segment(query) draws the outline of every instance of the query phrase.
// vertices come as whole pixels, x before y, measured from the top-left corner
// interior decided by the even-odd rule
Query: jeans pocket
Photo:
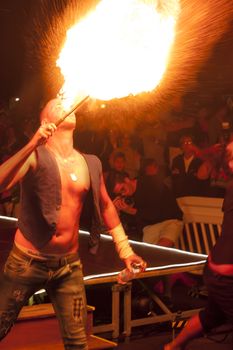
[[[7,273],[13,273],[18,274],[16,275],[22,274],[26,271],[29,265],[29,261],[26,261],[13,255],[10,255],[7,260],[4,267],[4,272]]]

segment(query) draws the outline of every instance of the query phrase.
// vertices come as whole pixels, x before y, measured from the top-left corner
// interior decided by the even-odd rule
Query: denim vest
[[[18,226],[26,239],[33,243],[35,247],[40,248],[44,246],[52,237],[56,230],[57,222],[61,205],[61,180],[58,166],[54,157],[44,146],[39,146],[37,149],[37,159],[38,163],[36,171],[29,170],[21,182],[21,190],[20,211],[18,223]],[[100,160],[95,155],[88,155],[82,154],[87,164],[89,171],[94,209],[94,216],[97,226],[101,223],[101,219],[99,199],[100,195],[100,179],[102,172],[102,168]],[[96,237],[96,232],[94,234]]]

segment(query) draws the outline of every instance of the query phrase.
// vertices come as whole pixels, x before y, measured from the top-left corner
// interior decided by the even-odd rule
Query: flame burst
[[[150,114],[158,121],[164,113],[164,110],[169,109],[171,105],[172,96],[184,96],[189,91],[195,91],[200,94],[200,84],[198,75],[204,68],[208,78],[201,81],[201,89],[211,95],[216,94],[216,87],[221,93],[226,85],[219,83],[217,69],[212,72],[207,65],[210,60],[214,48],[219,47],[220,41],[225,53],[233,39],[233,25],[232,21],[233,15],[233,9],[232,2],[228,0],[180,0],[180,11],[177,22],[175,39],[169,57],[168,65],[160,82],[155,90],[135,96],[131,95],[127,98],[110,100],[106,104],[106,108],[98,108],[98,103],[88,104],[88,108],[77,119],[80,127],[85,124],[94,128],[115,128],[133,131],[137,123],[145,119],[146,115]],[[87,16],[87,14],[97,6],[100,0],[41,0],[31,2],[31,10],[28,16],[27,27],[24,34],[25,56],[25,69],[28,78],[22,87],[20,95],[24,96],[26,107],[30,106],[31,114],[35,111],[39,103],[48,101],[57,94],[64,82],[60,69],[55,65],[65,41],[67,30]],[[173,7],[172,0],[158,0],[158,10],[170,14],[174,13],[173,8],[176,8],[176,0]],[[153,4],[151,0],[145,1],[148,4]],[[224,60],[221,65],[225,64]],[[74,78],[78,81],[78,77]]]
[[[125,0],[102,0],[98,5],[95,10],[67,31],[66,41],[57,61],[65,80],[64,84],[60,92],[64,100],[64,107],[68,109],[81,97],[87,95],[102,100],[108,100],[141,93],[141,92],[154,90],[161,80],[168,64],[170,50],[175,37],[175,26],[179,11],[179,0],[169,0],[166,9],[159,7],[159,1]]]

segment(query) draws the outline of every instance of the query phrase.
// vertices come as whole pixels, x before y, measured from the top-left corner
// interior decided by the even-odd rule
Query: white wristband
[[[131,247],[130,246],[127,235],[126,235],[123,227],[121,223],[120,224],[116,226],[116,227],[110,230],[109,231],[109,232],[111,235],[116,246],[116,249],[121,259],[125,259],[134,254],[134,253]]]

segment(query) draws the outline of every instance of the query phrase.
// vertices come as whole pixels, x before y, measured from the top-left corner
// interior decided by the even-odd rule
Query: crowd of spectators
[[[202,105],[192,117],[185,113],[180,100],[174,102],[172,109],[164,115],[157,117],[153,115],[147,115],[135,126],[134,131],[129,133],[119,130],[104,129],[95,133],[86,127],[77,131],[77,136],[75,144],[81,152],[96,154],[102,161],[105,180],[107,189],[118,211],[124,226],[130,238],[163,245],[171,247],[182,230],[182,213],[176,202],[176,198],[186,196],[192,196],[223,197],[227,183],[231,180],[231,175],[226,165],[226,156],[225,147],[228,142],[233,139],[231,115],[229,108],[224,103],[214,110]],[[23,146],[30,138],[33,132],[33,119],[25,120],[16,128],[7,114],[7,110],[3,108],[0,112],[0,159],[1,163]],[[0,199],[0,214],[5,215],[17,215],[19,199],[19,188],[15,188],[9,192],[2,192]]]
[[[108,163],[103,163],[107,188],[115,204],[126,230],[131,238],[141,240],[150,243],[172,246],[182,230],[182,215],[176,202],[176,198],[187,196],[216,197],[224,197],[226,187],[232,176],[227,167],[225,145],[233,139],[231,112],[226,105],[222,105],[212,111],[206,107],[200,107],[195,116],[190,117],[182,113],[181,105],[176,106],[170,113],[170,119],[162,118],[158,120],[149,116],[139,126],[135,133],[126,135],[125,133],[119,134],[108,158]]]
[[[107,188],[113,200],[128,234],[134,239],[142,240],[149,243],[157,243],[172,246],[182,230],[182,214],[176,206],[176,198],[186,196],[217,197],[224,197],[226,187],[232,176],[227,167],[225,147],[227,143],[233,139],[231,113],[227,106],[223,104],[219,106],[214,110],[201,106],[194,116],[188,116],[183,112],[181,104],[176,104],[168,116],[157,119],[150,115],[145,117],[132,134],[116,132],[108,157],[102,159]],[[173,225],[171,231],[166,225],[169,220],[176,223],[176,229]],[[169,239],[168,231],[172,232]],[[166,237],[166,242],[161,238]]]

